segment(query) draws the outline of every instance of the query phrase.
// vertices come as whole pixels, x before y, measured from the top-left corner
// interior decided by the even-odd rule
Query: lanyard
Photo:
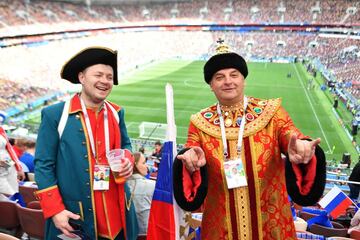
[[[244,131],[244,130],[246,119],[245,115],[248,102],[248,100],[246,96],[244,96],[244,99],[243,114],[239,128],[238,136],[237,151],[238,155],[240,155],[242,147],[242,142]],[[217,111],[219,116],[221,132],[222,139],[224,150],[223,148],[223,153],[225,160],[229,156],[227,143],[226,140],[226,136],[224,120],[220,107],[220,105],[218,102],[217,107]]]
[[[89,118],[83,99],[80,96],[80,99],[81,105],[85,120],[85,123],[89,137],[91,148],[94,158],[96,158],[96,152],[92,130]],[[106,103],[105,101],[104,108],[104,129],[105,143],[105,147],[106,151],[109,151],[110,149],[109,136],[109,132],[108,113]]]

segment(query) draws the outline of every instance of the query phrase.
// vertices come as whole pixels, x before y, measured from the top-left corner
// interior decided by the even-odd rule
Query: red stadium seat
[[[331,228],[323,226],[316,224],[311,225],[309,228],[309,232],[327,237],[346,237],[348,236],[346,228],[336,228],[336,227],[333,221],[332,223],[334,226],[334,228]]]
[[[19,192],[23,198],[26,205],[30,202],[35,201],[37,201],[36,196],[35,198],[34,192],[38,190],[37,187],[29,186],[19,185]]]
[[[17,207],[17,211],[22,229],[29,237],[32,237],[42,239],[44,238],[45,228],[45,220],[43,216],[43,211],[38,209],[34,209],[23,207],[22,208],[19,204]]]
[[[11,232],[17,236],[21,236],[21,231],[20,222],[17,213],[17,203],[10,201],[0,201],[0,228],[4,229]]]

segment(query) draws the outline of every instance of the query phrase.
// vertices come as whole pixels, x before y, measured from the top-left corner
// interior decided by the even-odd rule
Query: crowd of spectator
[[[119,72],[123,74],[140,67],[158,60],[181,57],[191,59],[207,52],[209,47],[213,42],[211,34],[206,32],[183,32],[152,31],[148,32],[117,32],[67,40],[53,41],[43,45],[34,47],[30,47],[22,45],[0,49],[0,79],[10,79],[25,84],[30,84],[34,86],[50,88],[65,91],[70,89],[75,90],[73,85],[61,79],[59,74],[63,63],[71,57],[71,53],[87,46],[100,46],[105,45],[118,51]]]
[[[273,59],[280,57],[295,57],[301,59],[309,59],[318,58],[323,65],[332,73],[339,85],[345,88],[356,98],[360,98],[360,40],[351,38],[347,36],[342,38],[330,37],[319,34],[305,34],[301,32],[284,33],[258,32],[249,32],[245,33],[231,32],[214,32],[213,39],[223,38],[243,56],[260,58]]]
[[[318,37],[316,41],[318,45],[316,47],[312,48],[310,53],[312,57],[319,57],[321,62],[327,67],[327,69],[331,70],[340,86],[349,89],[349,91],[355,98],[360,99],[360,60],[359,56],[360,45],[360,41],[356,39],[344,38],[320,38]]]
[[[175,3],[164,2],[139,4],[123,3],[116,5],[100,5],[93,1],[91,5],[51,1],[37,0],[26,1],[22,0],[3,0],[0,4],[0,28],[8,26],[25,25],[37,23],[42,24],[53,24],[77,21],[106,23],[111,22],[123,23],[149,21],[170,21],[175,19],[183,21],[196,19],[209,22],[250,23],[262,24],[267,23],[308,23],[327,24],[331,23],[354,24],[360,24],[360,15],[358,10],[359,2],[355,0],[331,0],[319,1],[315,0],[303,1],[298,1],[294,0],[288,1],[273,0],[263,1],[246,0],[242,1],[222,0],[200,0],[186,1]],[[101,4],[101,0],[96,2]]]
[[[7,80],[0,79],[0,110],[4,110],[17,105],[25,103],[38,98],[46,94],[47,94],[48,90],[43,88],[33,87],[35,86],[26,85]]]
[[[256,57],[269,59],[279,57],[318,58],[343,86],[356,97],[360,97],[360,66],[358,57],[359,53],[360,41],[349,37],[340,38],[332,37],[326,37],[322,34],[307,32],[271,32],[255,31],[251,32],[195,31],[124,31],[110,30],[106,33],[94,33],[86,37],[74,38],[70,40],[62,39],[55,41],[42,43],[35,47],[21,45],[13,47],[1,48],[0,67],[0,79],[16,81],[27,86],[65,90],[70,89],[74,90],[72,85],[60,79],[59,74],[63,62],[70,57],[68,53],[74,52],[85,46],[106,45],[119,51],[119,64],[120,74],[127,73],[132,70],[163,59],[176,58],[197,59],[209,53],[211,45],[219,38],[223,38],[234,47],[236,51],[247,58]],[[281,22],[301,22],[336,23],[340,22],[343,15],[347,15],[345,23],[360,23],[359,12],[354,15],[346,14],[348,7],[359,7],[357,1],[278,1],[274,0],[266,1],[233,1],[229,0],[215,1],[202,1],[196,0],[176,3],[126,4],[110,6],[100,5],[87,6],[83,4],[37,0],[27,1],[18,0],[14,1],[5,0],[0,2],[0,37],[2,29],[9,30],[25,24],[31,29],[40,23],[47,24],[73,22],[80,26],[81,22],[88,21],[94,23],[138,22],[148,20],[198,19],[221,22],[224,13],[228,22],[246,23]],[[28,98],[14,96],[0,99],[0,109],[5,108]],[[321,8],[321,14],[313,15],[316,8]],[[6,92],[11,95],[11,90]]]
[[[129,32],[123,31],[104,34],[96,34],[86,37],[54,41],[34,47],[22,45],[0,49],[1,53],[0,62],[0,78],[18,82],[22,84],[65,91],[70,89],[74,91],[74,86],[66,81],[61,80],[59,74],[63,61],[72,56],[68,54],[86,46],[106,45],[119,51],[119,71],[121,75],[141,67],[163,59],[183,58],[188,59],[198,59],[211,52],[210,47],[218,38],[222,38],[233,47],[235,51],[249,59],[253,57],[270,59],[278,57],[319,58],[323,65],[332,71],[338,82],[343,83],[355,97],[359,97],[360,67],[358,55],[360,45],[360,41],[346,37],[342,38],[330,38],[315,34],[307,34],[296,32],[289,33],[249,32],[244,33],[236,32],[225,32],[219,31],[215,32],[193,31],[149,31]],[[19,99],[24,99],[20,95]]]

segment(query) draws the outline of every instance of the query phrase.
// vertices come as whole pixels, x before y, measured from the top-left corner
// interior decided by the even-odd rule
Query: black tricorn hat
[[[100,64],[110,65],[113,69],[114,77],[113,81],[115,86],[118,84],[117,69],[117,51],[108,48],[102,47],[90,47],[81,51],[75,55],[66,63],[63,66],[60,74],[62,78],[76,84],[79,83],[78,74],[85,69],[93,65]]]
[[[228,68],[234,68],[236,69],[246,78],[248,74],[248,70],[247,65],[245,59],[236,53],[232,52],[229,52],[229,47],[224,44],[223,45],[223,40],[219,40],[220,45],[216,48],[217,54],[211,57],[205,64],[203,69],[204,73],[204,78],[206,82],[206,83],[210,84],[210,82],[213,76],[217,71]]]

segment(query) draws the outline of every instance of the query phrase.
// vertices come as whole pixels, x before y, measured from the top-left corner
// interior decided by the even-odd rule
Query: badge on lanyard
[[[110,167],[106,165],[95,165],[94,168],[94,180],[93,189],[96,190],[108,190],[109,188],[109,187]]]
[[[228,188],[230,189],[234,188],[247,186],[247,182],[244,168],[241,159],[237,159],[235,160],[231,160],[224,162],[224,169]]]
[[[226,123],[224,123],[224,118],[221,111],[219,102],[217,105],[217,112],[219,116],[221,132],[222,141],[223,145],[224,167],[225,174],[228,188],[230,189],[234,188],[247,186],[246,174],[241,160],[241,156],[243,137],[246,120],[245,116],[248,100],[246,96],[244,96],[243,115],[241,119],[238,133],[238,137],[237,150],[238,158],[233,160],[228,160],[229,154],[226,137],[226,133],[225,129]]]

